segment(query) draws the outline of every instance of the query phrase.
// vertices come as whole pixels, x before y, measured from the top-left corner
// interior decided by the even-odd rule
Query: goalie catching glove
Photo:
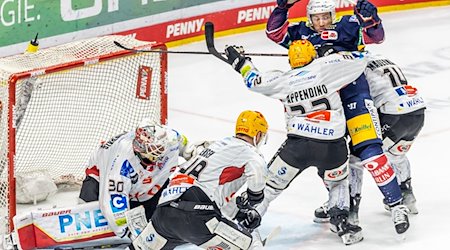
[[[377,7],[373,4],[368,1],[364,0],[359,0],[356,4],[354,10],[354,12],[359,21],[363,28],[369,28],[377,25],[381,23],[381,20],[377,14]]]
[[[253,64],[251,62],[251,58],[245,56],[244,54],[244,50],[242,46],[238,46],[232,45],[234,46],[226,46],[225,49],[225,54],[227,58],[227,62],[238,72],[243,76],[250,70],[254,68]]]

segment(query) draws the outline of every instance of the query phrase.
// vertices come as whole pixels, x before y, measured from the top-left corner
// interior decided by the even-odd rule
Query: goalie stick
[[[91,246],[76,247],[66,246],[55,247],[54,249],[57,250],[87,250],[100,249],[119,248],[124,248],[129,247],[131,243],[119,243],[115,244],[106,244]]]

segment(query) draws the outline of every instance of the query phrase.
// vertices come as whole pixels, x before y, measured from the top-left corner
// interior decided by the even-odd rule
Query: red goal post
[[[16,174],[21,173],[31,173],[35,171],[46,170],[57,185],[65,182],[81,183],[89,157],[99,144],[124,131],[131,130],[146,116],[165,124],[167,120],[167,53],[137,53],[119,48],[114,44],[114,40],[127,47],[137,49],[166,50],[165,44],[140,41],[130,37],[115,35],[83,40],[24,54],[0,58],[0,233],[13,231],[12,219],[16,212]]]

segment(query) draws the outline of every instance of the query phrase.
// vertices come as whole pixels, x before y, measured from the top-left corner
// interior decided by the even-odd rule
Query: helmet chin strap
[[[257,142],[257,134],[254,138],[253,136],[253,143],[255,147],[259,150],[260,147],[266,143],[266,137],[265,133],[263,136],[261,132],[259,132],[260,138],[259,142]]]

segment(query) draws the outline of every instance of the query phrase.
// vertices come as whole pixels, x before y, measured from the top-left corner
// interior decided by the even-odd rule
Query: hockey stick
[[[221,53],[216,50],[214,43],[214,24],[211,22],[206,22],[205,25],[205,39],[208,51],[211,54],[223,61],[227,63],[228,63],[227,58],[222,55],[226,54],[222,52]],[[247,56],[275,56],[284,57],[288,56],[287,54],[273,53],[243,53]]]
[[[281,226],[278,226],[274,228],[264,240],[262,240],[263,247],[264,246],[266,246],[267,242],[271,240],[277,236],[278,236],[278,235],[281,231]]]
[[[56,250],[85,250],[100,249],[119,248],[123,248],[127,247],[132,243],[117,243],[115,244],[105,244],[101,245],[78,247],[64,246],[53,248]]]
[[[229,63],[226,57],[222,56],[222,53],[219,53],[216,49],[214,43],[214,24],[211,22],[206,22],[205,25],[205,39],[208,51],[213,55],[223,61],[229,64]]]
[[[116,41],[114,41],[114,44],[119,47],[125,50],[131,51],[135,53],[165,53],[184,54],[194,54],[207,55],[211,54],[209,52],[195,51],[180,51],[162,50],[154,50],[136,49],[127,47]]]

